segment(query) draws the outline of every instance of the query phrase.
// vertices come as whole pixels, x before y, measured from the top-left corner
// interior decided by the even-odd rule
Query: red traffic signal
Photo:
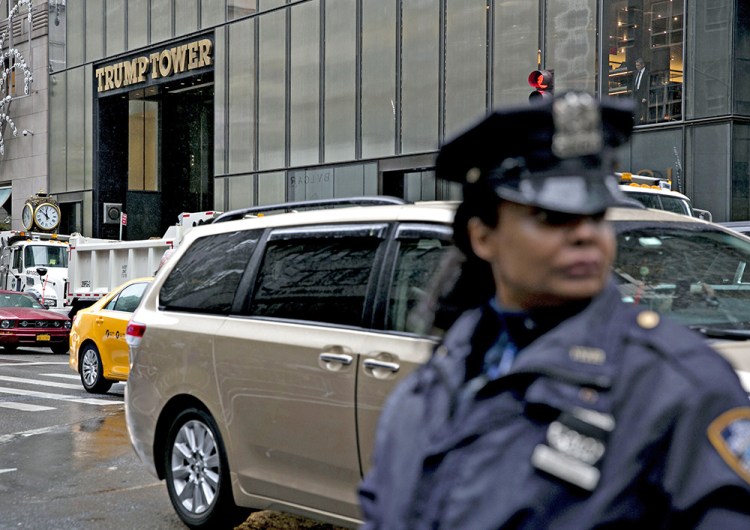
[[[552,97],[554,86],[554,74],[552,70],[534,70],[528,75],[528,84],[535,89],[529,96],[530,101]]]

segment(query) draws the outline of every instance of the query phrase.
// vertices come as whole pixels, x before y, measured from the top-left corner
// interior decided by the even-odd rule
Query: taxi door
[[[139,303],[149,283],[147,280],[142,282],[134,283],[127,286],[101,309],[95,319],[95,342],[101,346],[100,351],[105,378],[112,375],[127,377],[129,370],[129,353],[128,346],[125,340],[126,330],[129,320]]]

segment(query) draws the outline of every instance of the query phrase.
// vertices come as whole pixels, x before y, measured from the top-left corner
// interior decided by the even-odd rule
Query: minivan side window
[[[398,234],[398,248],[393,279],[390,289],[386,311],[386,329],[394,331],[423,332],[410,321],[410,314],[431,287],[429,282],[434,276],[447,249],[452,246],[450,229],[440,230],[434,229],[430,231],[407,227]]]
[[[218,314],[229,314],[237,287],[260,237],[262,230],[244,230],[232,233],[222,233],[198,238],[181,257],[162,286],[159,295],[159,309],[178,311],[191,311]]]
[[[374,231],[343,234],[334,232],[314,233],[300,237],[269,239],[255,286],[249,312],[250,316],[258,316],[313,321],[344,325],[361,326],[367,295],[378,250],[382,242],[382,237]]]

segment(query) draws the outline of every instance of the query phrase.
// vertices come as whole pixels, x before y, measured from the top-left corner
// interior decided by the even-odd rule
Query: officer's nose
[[[573,244],[586,244],[591,242],[601,235],[603,229],[605,229],[605,223],[603,219],[603,215],[597,215],[595,216],[578,216],[567,226],[570,239]]]

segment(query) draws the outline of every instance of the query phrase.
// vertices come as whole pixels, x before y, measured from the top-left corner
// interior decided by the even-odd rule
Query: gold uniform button
[[[476,167],[472,167],[467,171],[466,176],[466,183],[473,184],[477,182],[481,176],[481,170]]]
[[[644,329],[652,329],[656,327],[659,323],[660,319],[659,315],[655,312],[651,311],[644,311],[639,313],[637,317],[637,324]]]

